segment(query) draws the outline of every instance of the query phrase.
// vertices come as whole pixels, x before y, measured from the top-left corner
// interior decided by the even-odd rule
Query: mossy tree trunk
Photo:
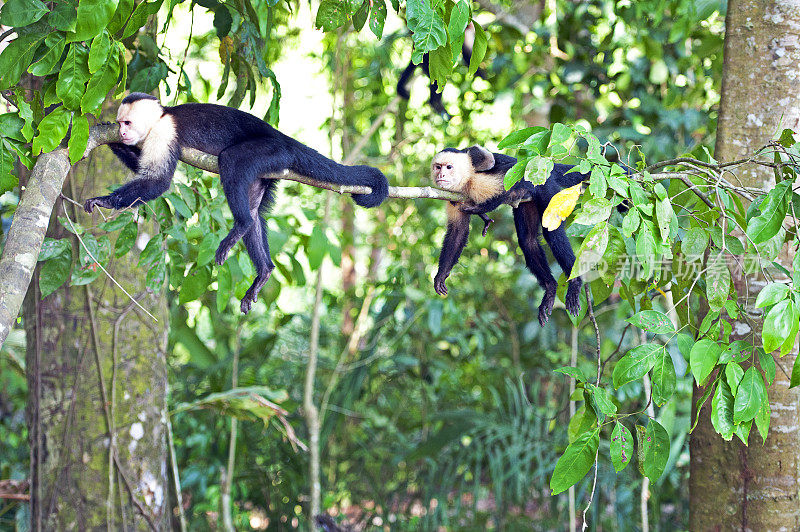
[[[754,429],[746,448],[735,436],[732,442],[725,442],[714,431],[709,415],[711,402],[707,401],[691,439],[690,504],[690,530],[799,530],[800,524],[800,389],[788,390],[789,378],[797,352],[796,347],[792,353],[779,360],[777,351],[773,355],[780,367],[770,391],[771,421],[767,440],[764,445]],[[800,131],[800,6],[796,0],[729,0],[726,24],[724,71],[715,156],[720,161],[734,160],[752,153],[785,127]],[[763,315],[754,308],[755,297],[766,282],[760,276],[733,276],[740,301],[745,307],[759,331],[763,323]],[[738,175],[743,185],[768,189],[774,185],[774,176],[768,168],[749,166]],[[732,320],[733,339],[751,339],[751,325],[745,321]],[[787,253],[779,260],[790,266],[792,257]],[[695,404],[701,394],[695,389]]]
[[[167,475],[166,410],[167,375],[165,354],[167,343],[168,319],[164,293],[147,293],[144,288],[146,271],[137,267],[138,249],[110,262],[109,273],[158,319],[157,323],[147,316],[104,275],[88,286],[64,286],[42,300],[40,296],[38,266],[26,298],[24,312],[28,344],[27,361],[29,388],[28,410],[31,450],[31,513],[33,530],[162,530],[170,528]],[[88,163],[80,163],[72,170],[62,192],[78,201],[103,193],[111,186],[124,181],[128,173],[106,147],[93,151]],[[70,239],[75,254],[81,245],[56,219],[65,217],[63,201],[58,200],[51,218],[48,237]],[[93,223],[69,202],[65,205],[72,222]],[[140,236],[156,232],[150,224],[140,224]]]

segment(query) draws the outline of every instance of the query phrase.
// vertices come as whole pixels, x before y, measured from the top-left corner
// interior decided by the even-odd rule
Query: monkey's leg
[[[218,266],[224,263],[232,246],[249,231],[257,216],[253,214],[251,203],[252,186],[262,174],[279,171],[285,168],[287,164],[285,153],[278,147],[270,147],[268,142],[262,139],[257,139],[232,146],[222,151],[219,156],[220,177],[225,195],[234,220],[234,225],[228,235],[221,241],[215,256]],[[253,205],[257,206],[261,200],[260,195]]]
[[[251,306],[257,299],[259,293],[269,278],[274,267],[270,256],[266,223],[263,217],[271,200],[271,189],[276,185],[274,181],[259,180],[251,186],[260,188],[258,202],[253,205],[255,196],[251,196],[251,213],[257,220],[243,237],[243,241],[256,270],[256,277],[252,284],[241,301],[241,311],[246,315],[249,311]]]
[[[439,258],[439,264],[437,273],[434,279],[434,287],[437,294],[442,295],[447,295],[447,289],[445,282],[453,267],[457,262],[467,241],[469,232],[469,216],[459,211],[457,206],[449,203],[447,207],[448,222],[447,231],[443,243]]]
[[[536,278],[545,293],[539,307],[538,318],[541,326],[545,325],[550,317],[556,296],[557,282],[552,274],[545,254],[538,240],[538,229],[540,225],[540,218],[538,210],[534,202],[527,202],[513,209],[514,220],[519,244],[525,258],[527,267]]]
[[[544,237],[551,249],[554,256],[565,275],[569,277],[575,262],[575,258],[573,250],[563,225],[553,231],[543,230]],[[566,296],[565,306],[570,313],[577,316],[580,311],[580,291],[582,284],[582,279],[577,277],[568,281],[568,287]]]

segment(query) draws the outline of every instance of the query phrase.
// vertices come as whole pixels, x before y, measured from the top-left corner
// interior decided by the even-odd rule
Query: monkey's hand
[[[444,296],[448,295],[447,294],[447,288],[445,284],[446,275],[440,275],[438,272],[434,279],[434,288],[437,294]]]
[[[490,218],[484,214],[478,216],[483,220],[484,224],[484,226],[482,232],[482,236],[486,237],[489,226],[495,221],[491,218]]]
[[[87,213],[92,213],[96,206],[110,209],[114,208],[110,201],[110,196],[102,196],[89,199],[84,203],[84,208]]]

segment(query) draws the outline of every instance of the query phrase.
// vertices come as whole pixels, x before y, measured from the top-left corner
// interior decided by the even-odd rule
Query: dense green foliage
[[[576,164],[592,176],[571,226],[582,274],[588,274],[600,338],[602,377],[596,380],[595,330],[585,312],[575,321],[560,309],[543,329],[535,316],[541,292],[519,257],[510,216],[501,208],[488,237],[472,234],[446,300],[434,296],[431,282],[444,229],[441,202],[389,200],[376,212],[358,213],[354,238],[323,222],[322,191],[286,183],[268,223],[275,271],[250,316],[238,316],[232,298],[241,298],[254,275],[247,255],[240,251],[219,267],[212,264],[214,250],[232,224],[217,177],[185,167],[169,193],[135,213],[124,212],[93,228],[64,226],[80,234],[84,245],[75,250],[69,240],[47,241],[41,255],[43,297],[65,284],[87,284],[103,274],[95,264],[126,257],[140,237],[140,219],[155,219],[161,231],[148,239],[138,259],[152,290],[169,280],[172,418],[178,464],[191,530],[217,527],[221,496],[220,469],[227,466],[231,414],[249,420],[239,424],[233,487],[236,529],[266,524],[275,529],[305,526],[308,486],[307,457],[286,435],[285,418],[305,443],[309,439],[299,409],[308,350],[313,271],[323,270],[321,368],[315,396],[323,405],[323,506],[371,524],[411,530],[443,524],[454,529],[564,528],[568,488],[576,483],[579,502],[594,488],[591,471],[599,452],[597,491],[589,516],[599,527],[628,528],[643,477],[652,480],[652,520],[669,529],[686,527],[686,436],[691,424],[691,377],[706,388],[715,429],[725,438],[747,440],[753,423],[764,438],[770,417],[765,388],[776,376],[772,351],[788,352],[797,334],[800,305],[796,263],[791,284],[772,282],[756,302],[767,314],[760,343],[731,341],[730,319],[742,314],[724,258],[733,254],[770,274],[784,242],[799,243],[781,223],[800,209],[800,195],[790,189],[800,155],[795,136],[787,131],[760,158],[776,167],[777,186],[745,208],[736,186],[718,182],[719,168],[711,156],[721,68],[723,2],[677,0],[556,2],[558,14],[543,12],[527,35],[499,22],[480,26],[474,6],[462,0],[389,2],[413,34],[384,31],[391,18],[384,0],[321,1],[314,23],[328,33],[321,58],[338,93],[351,95],[330,124],[356,139],[393,100],[395,83],[405,63],[430,52],[431,77],[444,86],[450,121],[404,103],[369,137],[361,160],[384,170],[393,185],[427,185],[428,160],[439,148],[479,143],[510,150],[520,161],[507,179],[542,180],[555,160]],[[29,166],[40,152],[54,149],[68,134],[71,160],[81,157],[89,127],[109,92],[160,90],[177,102],[221,100],[277,123],[282,82],[269,68],[296,34],[293,3],[199,1],[192,9],[213,12],[213,29],[190,39],[185,53],[166,53],[159,41],[183,5],[157,2],[60,2],[52,9],[38,0],[11,0],[0,10],[0,23],[15,27],[17,36],[0,55],[0,89],[11,89],[14,111],[0,116],[0,194],[6,192],[3,222],[16,205],[16,162]],[[27,473],[23,418],[25,385],[20,354],[9,341],[0,353],[0,429],[0,478],[23,478]],[[653,163],[686,153],[697,170],[683,182]],[[468,67],[457,63],[463,30],[472,19],[478,28],[474,59]],[[359,272],[355,289],[342,290],[339,269],[354,241]],[[239,386],[278,404],[287,414],[229,393],[235,359]],[[194,64],[219,54],[222,81],[201,78]],[[367,331],[352,350],[343,331],[362,312]],[[17,85],[28,72],[43,83],[31,96]],[[160,25],[153,34],[136,33],[160,9]],[[472,76],[481,61],[490,74],[488,82]],[[514,118],[500,129],[492,119],[503,113]],[[665,293],[673,295],[678,322],[671,317]],[[550,126],[528,126],[538,111]],[[569,364],[574,330],[578,364]],[[258,95],[268,97],[266,108],[252,108]],[[570,399],[579,402],[575,415],[568,415]]]

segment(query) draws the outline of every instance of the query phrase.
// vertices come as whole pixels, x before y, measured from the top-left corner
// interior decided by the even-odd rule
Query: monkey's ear
[[[495,159],[493,154],[485,148],[481,146],[476,145],[469,148],[467,152],[470,157],[473,168],[477,171],[484,171],[493,168],[495,164]]]

